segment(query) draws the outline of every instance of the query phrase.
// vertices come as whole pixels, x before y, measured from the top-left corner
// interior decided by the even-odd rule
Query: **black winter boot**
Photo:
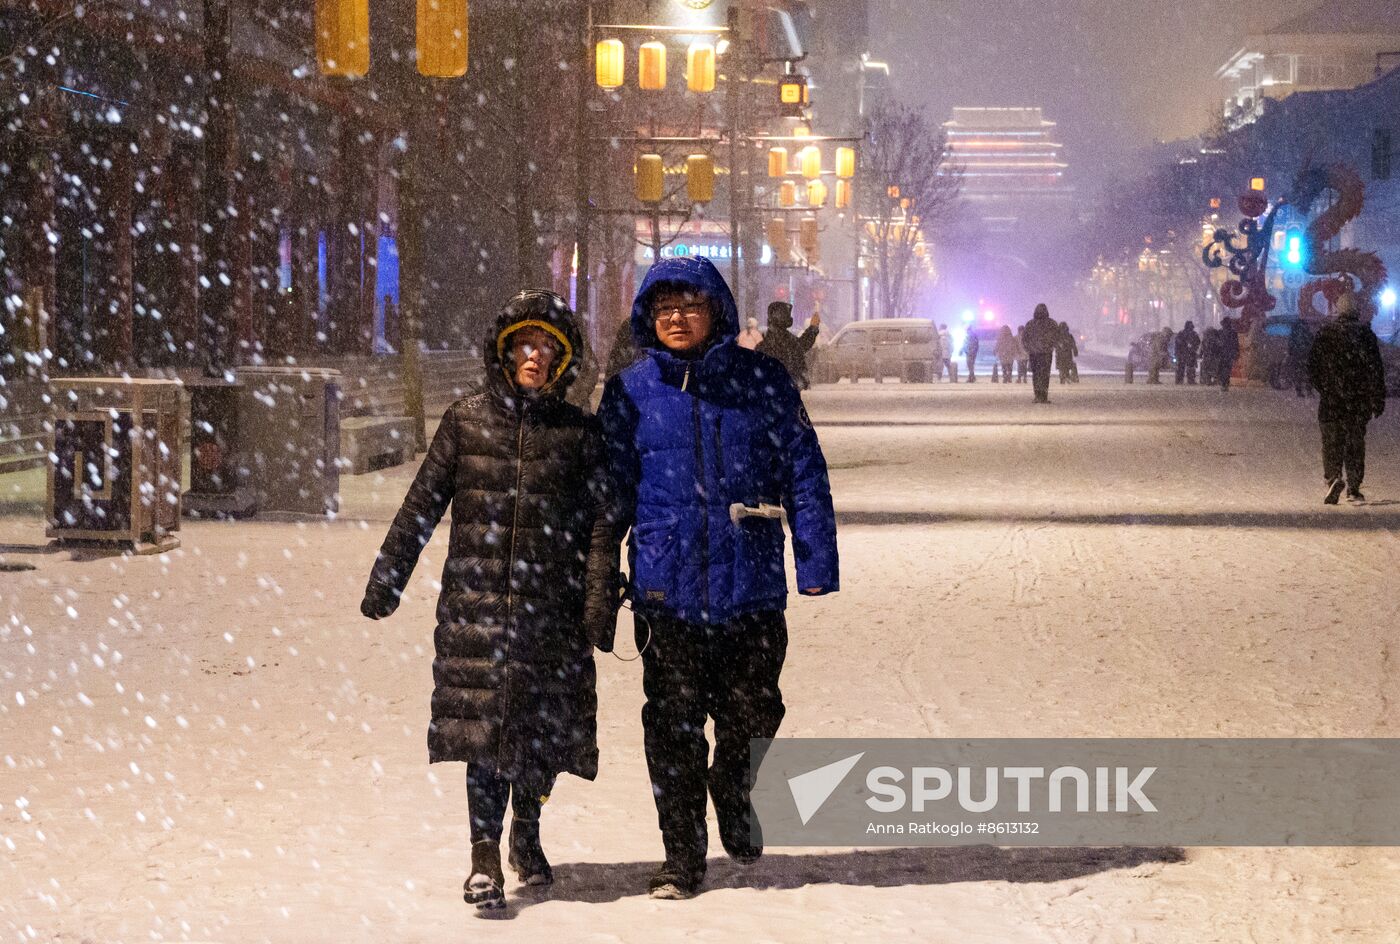
[[[505,904],[503,887],[504,881],[500,857],[500,843],[494,840],[482,840],[473,843],[471,872],[464,886],[464,900],[482,910],[503,908]]]
[[[682,900],[692,898],[697,893],[704,878],[705,870],[703,858],[698,866],[683,863],[668,858],[649,881],[649,896],[655,899],[666,900]]]
[[[546,886],[553,883],[552,869],[543,852],[540,841],[540,824],[538,819],[528,820],[513,818],[510,831],[510,850],[507,862],[516,872],[521,882],[529,886]]]
[[[760,858],[763,852],[762,844],[753,842],[750,830],[750,805],[745,798],[713,794],[722,845],[728,855],[739,864],[748,865]]]

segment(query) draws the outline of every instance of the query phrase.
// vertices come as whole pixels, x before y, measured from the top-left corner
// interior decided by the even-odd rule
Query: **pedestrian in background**
[[[1234,367],[1240,353],[1239,337],[1234,319],[1227,317],[1222,319],[1219,338],[1219,351],[1217,369],[1217,374],[1222,392],[1228,392]]]
[[[941,382],[945,357],[942,347],[941,337],[938,332],[934,331],[930,340],[930,359],[932,363],[932,378],[934,382]]]
[[[1042,302],[1035,307],[1032,319],[1023,328],[1024,341],[1030,363],[1033,389],[1033,403],[1048,403],[1048,392],[1054,352],[1059,341],[1060,329],[1058,324],[1051,320],[1048,306]]]
[[[806,358],[817,339],[821,322],[819,314],[813,314],[809,325],[799,337],[789,332],[793,322],[792,305],[783,301],[773,301],[768,307],[768,327],[762,341],[756,348],[758,352],[774,358],[782,364],[799,389],[807,389],[809,385]]]
[[[993,370],[992,383],[997,381],[997,369],[999,365],[1003,384],[1008,384],[1012,382],[1012,371],[1019,352],[1019,346],[1010,326],[1004,324],[999,330],[994,347],[994,355],[996,363]]]
[[[1309,379],[1319,393],[1318,417],[1322,441],[1324,477],[1328,483],[1324,503],[1336,504],[1345,488],[1349,503],[1365,501],[1361,488],[1365,470],[1366,432],[1369,421],[1384,414],[1386,393],[1385,374],[1378,341],[1370,325],[1360,322],[1357,298],[1349,293],[1338,300],[1335,319],[1320,327],[1311,348],[1308,364]]]
[[[1295,389],[1296,396],[1302,398],[1311,395],[1312,389],[1309,379],[1309,364],[1311,349],[1314,341],[1312,332],[1304,321],[1300,320],[1290,328],[1287,351],[1282,371],[1286,382]]]
[[[1024,340],[1025,326],[1021,325],[1016,332],[1016,339],[1018,351],[1017,358],[1017,375],[1016,380],[1017,384],[1026,383],[1029,370],[1029,356],[1026,349]]]
[[[1190,385],[1196,385],[1197,361],[1202,340],[1195,330],[1193,322],[1188,320],[1176,338],[1176,370],[1175,383],[1181,386],[1184,382]]]
[[[965,358],[967,369],[967,382],[972,383],[976,381],[975,364],[980,348],[980,341],[977,336],[974,329],[969,328],[965,337],[961,353]]]
[[[1207,328],[1202,332],[1200,352],[1200,384],[1207,386],[1218,384],[1218,370],[1221,346],[1221,333],[1218,327],[1212,326]]]
[[[938,337],[943,367],[947,372],[950,383],[956,381],[952,359],[954,355],[952,340],[947,323],[939,325]]]
[[[1077,341],[1067,322],[1060,322],[1055,358],[1059,374],[1059,384],[1078,383],[1078,374],[1076,360],[1078,353]]]
[[[750,350],[755,350],[763,340],[764,335],[758,328],[758,322],[756,318],[750,316],[746,321],[744,330],[737,337],[736,342],[740,346]]]
[[[1149,355],[1150,361],[1148,378],[1146,382],[1150,384],[1161,384],[1160,375],[1162,368],[1170,364],[1169,346],[1171,339],[1171,332],[1169,328],[1164,328],[1151,334],[1149,341]]]
[[[619,575],[604,446],[597,421],[563,398],[579,367],[580,334],[564,299],[549,291],[521,292],[505,307],[484,341],[485,391],[450,405],[376,557],[361,605],[362,615],[377,620],[393,614],[424,547],[450,504],[451,528],[436,611],[434,682],[427,742],[430,763],[464,760],[472,849],[464,898],[481,909],[504,905],[500,843],[507,804],[513,809],[508,862],[526,885],[549,885],[553,875],[540,843],[540,807],[561,772],[593,780],[598,769],[594,648],[611,650]]]

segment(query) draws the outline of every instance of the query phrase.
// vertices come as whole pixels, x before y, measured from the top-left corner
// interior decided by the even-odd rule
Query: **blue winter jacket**
[[[634,336],[645,357],[608,382],[600,408],[624,528],[630,524],[629,559],[634,607],[644,612],[666,612],[689,622],[723,623],[749,612],[784,609],[787,593],[783,527],[780,519],[753,517],[731,520],[730,504],[782,504],[792,533],[798,588],[823,594],[839,590],[835,521],[824,457],[796,387],[780,362],[735,344],[740,324],[734,298],[720,274],[705,257],[664,260],[649,269],[634,303],[631,319]],[[671,354],[657,339],[649,303],[661,288],[704,292],[715,310],[714,339],[702,356],[687,360]]]

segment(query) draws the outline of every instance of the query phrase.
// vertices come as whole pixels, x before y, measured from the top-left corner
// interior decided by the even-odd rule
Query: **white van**
[[[872,377],[879,383],[889,375],[906,382],[928,383],[937,377],[941,358],[934,320],[915,318],[875,319],[851,323],[842,328],[829,344],[818,349],[812,376],[816,383],[833,383],[846,376],[854,383],[863,377]]]

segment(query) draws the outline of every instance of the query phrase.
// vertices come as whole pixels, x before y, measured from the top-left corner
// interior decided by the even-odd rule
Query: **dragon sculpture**
[[[1302,318],[1320,318],[1324,316],[1314,308],[1314,298],[1321,292],[1331,305],[1346,292],[1354,292],[1361,306],[1363,319],[1369,320],[1375,313],[1375,298],[1387,275],[1386,267],[1375,253],[1354,249],[1326,250],[1326,245],[1339,234],[1346,224],[1360,214],[1364,205],[1364,184],[1358,174],[1346,165],[1333,163],[1304,168],[1299,174],[1286,201],[1298,213],[1306,215],[1326,190],[1337,194],[1337,200],[1313,220],[1307,230],[1307,249],[1305,271],[1314,277],[1300,288],[1298,309]]]

